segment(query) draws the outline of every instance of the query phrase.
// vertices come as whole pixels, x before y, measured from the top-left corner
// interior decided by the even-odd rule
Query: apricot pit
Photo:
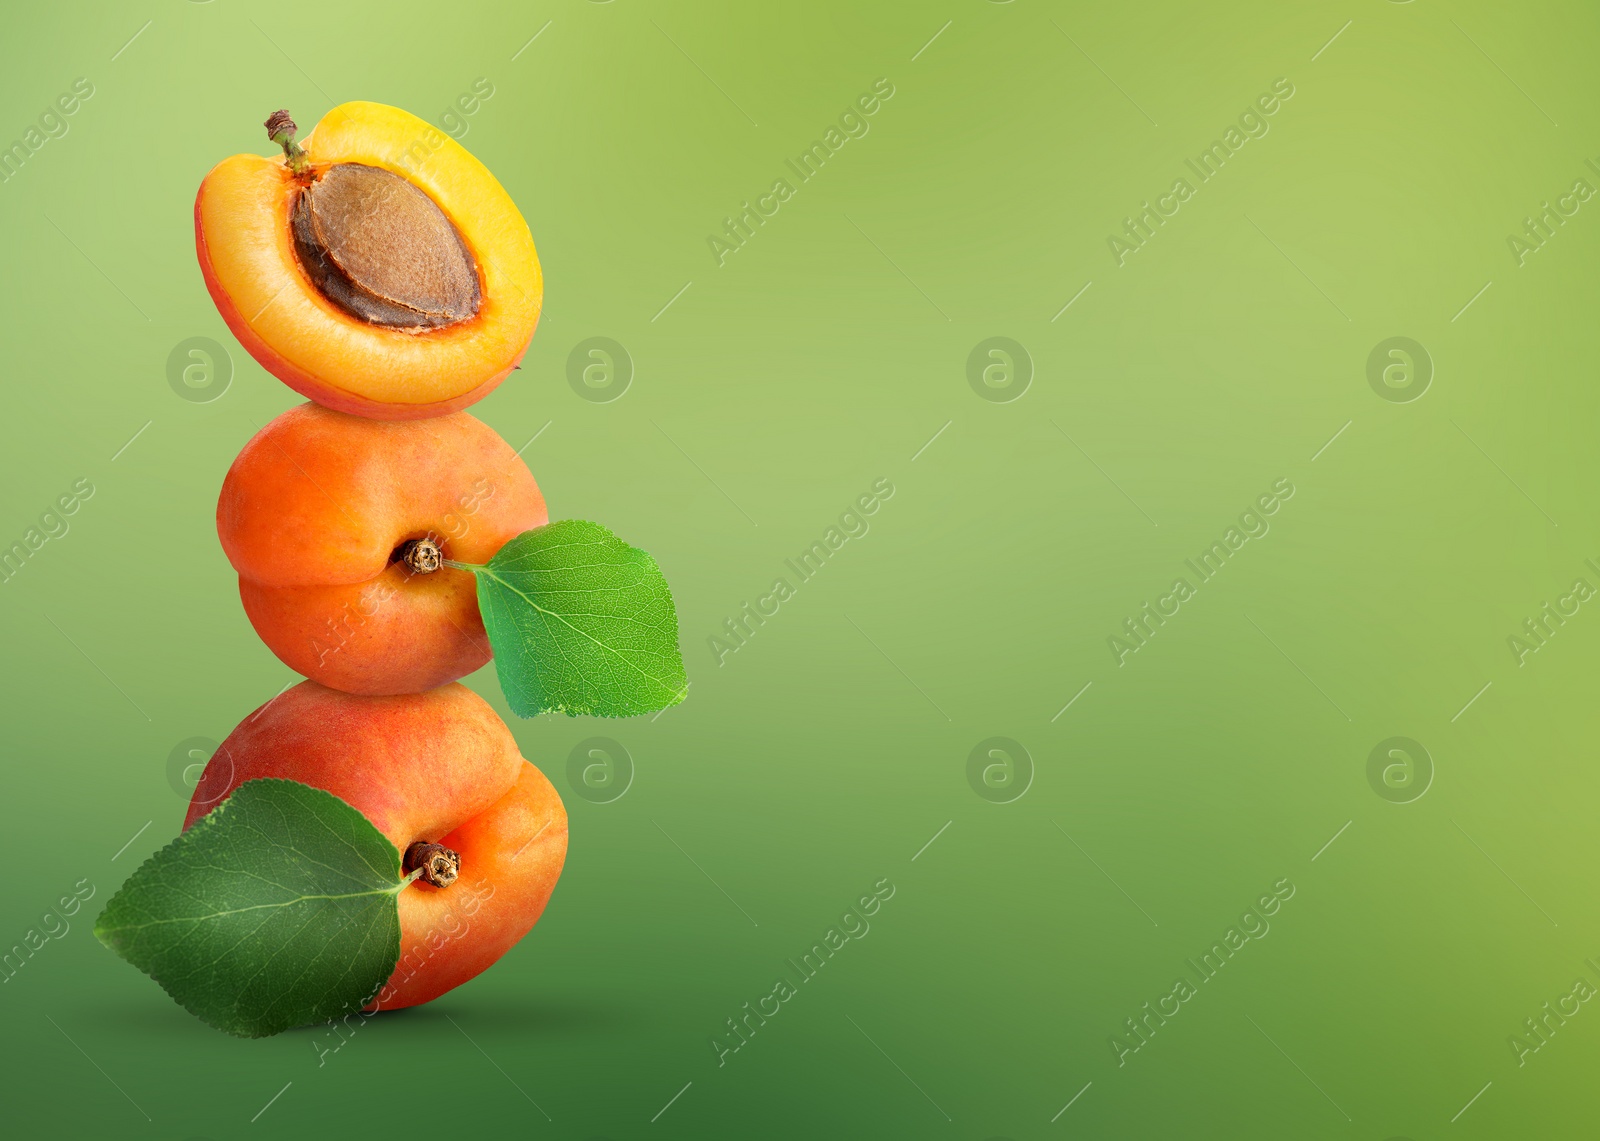
[[[473,316],[482,302],[476,272],[458,232],[436,205],[412,184],[390,172],[358,163],[337,164],[300,192],[293,219],[296,252],[303,267],[324,296],[357,318],[393,328],[435,327],[458,323]]]

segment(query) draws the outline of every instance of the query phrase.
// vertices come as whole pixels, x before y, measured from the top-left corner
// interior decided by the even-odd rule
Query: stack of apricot
[[[536,923],[560,875],[567,846],[567,814],[548,778],[521,757],[510,731],[485,701],[456,681],[491,659],[472,574],[446,562],[484,563],[511,538],[549,522],[540,489],[517,453],[489,427],[463,411],[517,369],[541,314],[543,279],[528,225],[497,180],[459,144],[406,111],[358,101],[332,109],[301,143],[286,111],[265,123],[281,156],[236,155],[218,164],[203,180],[195,204],[196,248],[207,288],[233,333],[261,365],[310,401],[277,417],[248,442],[225,477],[217,510],[218,537],[238,577],[245,612],[266,646],[306,680],[258,708],[222,743],[193,793],[186,829],[247,780],[279,776],[328,790],[362,812],[422,876],[399,897],[401,963],[373,1005],[389,1009],[427,1002],[489,967]],[[470,933],[439,953],[439,924],[466,892],[477,902]]]

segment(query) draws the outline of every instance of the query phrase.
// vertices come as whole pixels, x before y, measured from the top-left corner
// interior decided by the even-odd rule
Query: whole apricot
[[[526,465],[498,434],[466,412],[414,421],[372,421],[307,403],[278,416],[245,445],[224,479],[216,513],[222,547],[239,576],[241,600],[256,633],[287,666],[313,680],[353,694],[382,695],[429,690],[478,669],[491,659],[471,573],[440,565],[442,558],[484,564],[512,537],[549,522],[544,500]]]
[[[400,962],[370,1008],[393,1009],[425,1003],[483,972],[529,931],[540,917],[562,871],[568,840],[568,819],[559,795],[537,767],[523,759],[509,730],[488,704],[461,684],[451,684],[428,692],[387,697],[357,697],[305,681],[268,702],[239,724],[213,754],[194,792],[184,825],[186,830],[246,781],[266,777],[291,779],[333,793],[359,811],[406,856],[406,868],[426,864],[422,878],[403,889],[398,897],[401,943]]]
[[[531,340],[542,308],[543,280],[533,240],[515,203],[485,167],[451,137],[407,112],[377,103],[350,102],[331,109],[300,144],[287,111],[267,120],[268,135],[284,152],[271,158],[245,153],[221,161],[201,182],[194,208],[197,255],[206,285],[230,329],[261,365],[303,396],[338,410],[384,420],[438,416],[466,407],[490,391],[517,367]]]

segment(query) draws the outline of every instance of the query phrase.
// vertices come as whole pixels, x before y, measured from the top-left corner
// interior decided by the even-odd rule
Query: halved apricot
[[[196,251],[208,289],[231,330],[262,366],[305,397],[336,410],[376,419],[411,419],[443,415],[468,406],[498,385],[521,362],[542,309],[542,275],[530,231],[515,204],[487,169],[454,140],[408,112],[377,103],[352,101],[330,110],[300,145],[294,141],[295,126],[284,111],[267,120],[269,135],[285,149],[279,156],[235,155],[217,164],[202,182],[195,203]]]

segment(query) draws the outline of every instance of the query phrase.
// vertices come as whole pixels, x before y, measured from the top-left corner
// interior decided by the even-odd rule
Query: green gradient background
[[[496,87],[462,139],[522,205],[547,273],[547,313],[521,373],[473,410],[516,445],[550,424],[525,454],[556,515],[598,519],[657,556],[675,588],[693,690],[659,720],[517,722],[518,741],[565,795],[573,819],[569,865],[543,922],[496,969],[429,1007],[377,1020],[319,1068],[313,1031],[242,1043],[209,1031],[92,940],[87,912],[0,988],[0,1115],[10,1136],[674,1138],[1570,1138],[1594,1133],[1600,1007],[1587,1006],[1521,1067],[1506,1040],[1599,957],[1594,699],[1600,602],[1591,602],[1520,669],[1505,640],[1598,557],[1594,303],[1600,199],[1518,268],[1505,238],[1600,159],[1593,6],[1378,1],[1117,8],[960,0],[926,5],[507,2],[445,17],[432,5],[164,3],[34,7],[9,14],[0,139],[13,138],[80,75],[97,93],[0,191],[7,324],[2,539],[10,543],[79,476],[98,492],[1,592],[8,815],[0,940],[10,946],[81,876],[104,898],[182,821],[165,760],[185,737],[219,737],[291,679],[246,623],[211,521],[222,473],[253,430],[297,399],[239,350],[206,296],[192,253],[191,197],[212,162],[264,144],[258,123],[283,104],[306,126],[347,98],[392,102],[434,120],[480,76]],[[1271,526],[1119,669],[1105,639],[1281,476],[1299,489]],[[720,269],[705,239],[881,76],[897,87],[872,124]],[[878,477],[898,492],[828,567],[720,669],[705,641]],[[1118,269],[1105,240],[1280,75],[1298,92],[1144,249]],[[1298,888],[1271,926],[1121,1068],[1106,1041],[1281,876]],[[897,888],[872,925],[721,1068],[708,1040],[880,876]],[[1366,383],[1368,351],[1394,334],[1424,343],[1438,372],[1422,400],[1389,404]],[[1394,734],[1421,740],[1438,768],[1425,797],[1397,806],[1367,785],[1367,753]],[[638,372],[622,400],[587,403],[565,381],[568,352],[596,334],[623,342]],[[1023,742],[1038,769],[1026,796],[994,805],[967,784],[968,751],[997,733]],[[979,400],[964,377],[972,346],[1000,334],[1027,346],[1037,375],[1016,403]],[[567,753],[596,733],[624,743],[638,771],[624,798],[601,806],[574,795]],[[167,353],[191,335],[227,344],[236,374],[220,400],[189,404],[167,386]],[[467,680],[504,711],[491,669]]]

